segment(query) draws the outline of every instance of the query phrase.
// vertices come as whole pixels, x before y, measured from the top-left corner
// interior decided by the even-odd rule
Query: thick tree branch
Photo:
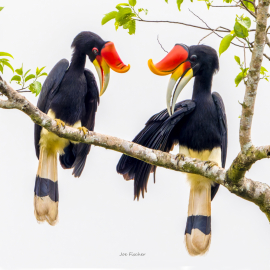
[[[5,83],[0,76],[0,92],[8,98],[8,101],[1,100],[0,107],[7,109],[16,109],[20,110],[26,114],[37,124],[56,134],[61,137],[71,140],[94,145],[117,151],[130,156],[154,165],[182,172],[198,174],[208,178],[224,186],[231,192],[258,205],[270,221],[270,187],[266,184],[250,180],[246,178],[240,173],[242,169],[246,170],[251,163],[263,158],[269,158],[270,146],[256,148],[251,156],[247,157],[240,153],[227,173],[225,169],[216,166],[209,168],[207,163],[196,159],[187,157],[182,160],[178,160],[174,155],[160,151],[147,148],[132,142],[107,135],[100,134],[95,132],[90,132],[85,136],[77,129],[68,126],[64,127],[58,127],[55,121],[42,112],[25,98]],[[235,174],[242,179],[234,181]]]
[[[252,147],[251,134],[251,128],[253,116],[258,84],[260,80],[260,71],[261,65],[263,58],[264,47],[266,42],[266,35],[265,35],[267,24],[267,17],[269,6],[269,0],[260,0],[258,6],[256,30],[255,39],[250,66],[249,72],[248,74],[246,88],[244,100],[242,107],[242,114],[240,124],[240,130],[239,132],[241,149],[244,154]]]

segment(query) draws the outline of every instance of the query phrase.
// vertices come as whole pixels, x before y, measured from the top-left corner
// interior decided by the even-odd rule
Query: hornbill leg
[[[56,121],[58,129],[59,127],[60,129],[62,125],[63,127],[64,129],[66,124],[64,123],[66,122],[61,121],[63,120],[57,119],[53,119]]]
[[[208,170],[215,166],[219,166],[219,164],[217,162],[209,160],[208,160],[204,162],[205,166],[207,163],[208,165],[206,170]]]
[[[83,132],[84,134],[85,135],[89,133],[89,130],[86,128],[82,126],[83,127],[79,127],[77,128],[81,131],[79,132]]]

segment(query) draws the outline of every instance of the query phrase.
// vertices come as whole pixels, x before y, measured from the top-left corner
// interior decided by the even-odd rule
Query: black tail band
[[[195,216],[191,215],[193,216],[188,216],[186,226],[185,234],[191,234],[192,229],[198,229],[203,233],[206,235],[210,234],[211,232],[211,216],[207,216],[197,215]]]
[[[36,196],[43,197],[48,196],[50,197],[52,201],[56,202],[59,201],[58,185],[58,181],[55,182],[49,179],[38,177],[40,176],[36,176],[36,179],[34,191]]]

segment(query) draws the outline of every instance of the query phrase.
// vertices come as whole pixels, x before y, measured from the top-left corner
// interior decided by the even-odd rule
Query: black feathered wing
[[[81,122],[82,126],[86,127],[88,130],[93,131],[95,123],[95,117],[97,109],[99,102],[99,93],[97,84],[95,78],[93,74],[89,69],[85,69],[84,73],[86,78],[87,84],[87,93],[85,97],[85,115],[82,117]],[[65,154],[60,157],[60,161],[63,168],[74,168],[73,173],[74,177],[80,177],[85,165],[86,160],[91,148],[91,145],[81,143],[77,144],[70,143],[70,145],[64,149]]]
[[[219,127],[221,139],[221,155],[222,167],[225,168],[226,159],[227,153],[227,147],[228,133],[227,120],[225,111],[225,107],[223,101],[221,97],[217,92],[212,92],[212,97],[216,106],[217,112],[218,113]],[[211,199],[212,201],[217,192],[219,187],[219,184],[214,184],[211,188]]]
[[[45,81],[42,87],[41,93],[40,93],[38,101],[37,106],[42,112],[47,113],[50,107],[51,100],[52,100],[58,89],[69,66],[69,61],[65,59],[62,59],[56,64],[50,72]],[[34,132],[34,140],[37,158],[39,158],[40,149],[39,148],[40,135],[42,127],[36,124],[35,123]]]
[[[145,128],[134,138],[133,142],[134,142],[149,148],[166,152],[170,151],[174,145],[175,141],[172,137],[172,132],[174,128],[181,120],[184,116],[190,113],[195,109],[196,105],[194,101],[190,100],[186,100],[176,104],[175,113],[170,117],[166,109],[155,115],[150,118],[146,124]],[[126,180],[134,179],[134,195],[138,200],[140,195],[141,191],[144,198],[144,192],[147,191],[147,184],[150,173],[154,172],[155,174],[156,166],[151,165],[141,161],[125,155],[122,155],[118,163],[117,168],[117,172],[123,175]]]

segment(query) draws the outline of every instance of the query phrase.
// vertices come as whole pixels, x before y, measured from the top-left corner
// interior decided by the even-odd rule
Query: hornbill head
[[[216,51],[212,48],[208,46],[204,45],[195,45],[189,47],[183,44],[176,44],[163,60],[154,65],[152,59],[148,60],[148,65],[150,69],[154,74],[163,76],[165,75],[172,74],[168,85],[167,92],[167,110],[171,116],[174,112],[175,104],[180,93],[185,86],[190,80],[193,77],[199,76],[212,78],[213,74],[219,69],[219,64],[218,57]]]
[[[100,83],[100,97],[105,92],[109,82],[110,74],[110,68],[116,72],[121,73],[125,73],[130,69],[130,65],[125,65],[120,58],[116,50],[113,42],[107,41],[107,42],[102,39],[96,34],[92,32],[88,31],[84,31],[77,35],[72,43],[71,47],[74,47],[74,52],[77,50],[83,53],[87,54],[90,60],[94,65],[97,71],[99,77]]]

